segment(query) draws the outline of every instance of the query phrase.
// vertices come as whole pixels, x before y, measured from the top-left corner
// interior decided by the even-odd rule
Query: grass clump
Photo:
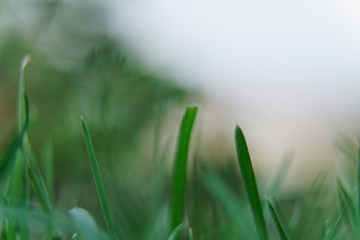
[[[173,171],[169,174],[163,161],[153,161],[152,165],[141,169],[135,164],[120,175],[114,170],[116,166],[106,165],[105,161],[98,162],[96,155],[102,160],[113,153],[95,155],[93,143],[100,148],[102,143],[91,137],[85,120],[81,117],[81,124],[75,128],[82,130],[88,157],[90,161],[91,171],[87,171],[93,177],[95,186],[82,185],[82,189],[75,189],[70,193],[80,195],[84,194],[85,199],[93,200],[94,196],[85,192],[94,187],[100,201],[87,208],[74,207],[79,204],[86,207],[86,201],[73,204],[66,209],[72,208],[66,213],[59,201],[60,183],[54,183],[56,165],[52,161],[53,150],[49,140],[43,147],[44,162],[40,168],[34,150],[29,126],[32,121],[27,93],[26,94],[24,72],[30,58],[25,58],[21,66],[18,96],[17,130],[15,136],[4,153],[0,163],[0,239],[156,239],[188,239],[192,240],[231,239],[358,239],[360,235],[360,192],[359,188],[360,164],[359,158],[353,163],[358,165],[357,180],[352,186],[345,184],[341,178],[337,178],[337,193],[330,207],[321,200],[324,177],[320,176],[308,193],[295,195],[288,199],[283,199],[277,194],[289,163],[288,157],[283,161],[264,195],[259,190],[259,175],[255,174],[245,137],[239,125],[235,129],[235,150],[238,159],[231,159],[241,167],[239,175],[233,165],[227,168],[215,168],[205,164],[201,157],[194,157],[189,154],[192,134],[199,106],[191,105],[186,108],[179,130],[174,156],[169,156],[166,149],[160,149],[160,144],[154,143],[156,150],[154,156],[173,160]],[[193,174],[188,175],[187,165],[191,160],[195,160]],[[103,167],[101,174],[99,164]],[[74,163],[71,167],[78,166]]]

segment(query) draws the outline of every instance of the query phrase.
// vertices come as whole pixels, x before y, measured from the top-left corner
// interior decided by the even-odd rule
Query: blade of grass
[[[52,203],[54,202],[54,178],[53,149],[52,145],[50,140],[48,140],[43,144],[43,148],[41,157],[42,169],[44,169],[44,178],[46,186],[48,190],[49,196]]]
[[[246,141],[243,133],[238,124],[235,129],[235,135],[236,149],[239,163],[241,172],[245,186],[250,202],[258,232],[260,239],[268,239],[268,235],[264,217],[264,215],[259,195],[255,176],[250,157]]]
[[[286,240],[289,238],[287,238],[284,230],[281,224],[277,215],[273,206],[269,200],[267,201],[268,207],[269,209],[272,217],[275,223],[275,225],[279,234],[281,240],[282,238],[282,240]]]
[[[318,239],[322,240],[325,240],[328,233],[327,234],[327,230],[329,225],[329,219],[326,219],[326,220],[322,228],[321,235],[320,233],[320,238]]]
[[[107,227],[109,232],[112,237],[116,236],[115,230],[110,213],[109,208],[108,202],[106,197],[105,190],[102,179],[98,163],[96,157],[94,149],[92,143],[91,137],[86,124],[85,121],[81,115],[81,122],[86,146],[90,160],[90,163],[93,175],[101,205]]]
[[[357,170],[357,187],[358,191],[357,195],[358,198],[357,211],[358,209],[357,214],[359,220],[360,218],[360,140],[359,138],[358,145],[359,143],[358,148],[358,154],[357,159],[358,163]]]
[[[29,56],[25,56],[22,61],[20,68],[19,75],[18,98],[18,135],[21,136],[22,130],[25,129],[24,136],[20,138],[25,138],[19,145],[16,151],[16,155],[14,167],[11,177],[10,198],[10,202],[13,203],[18,204],[22,202],[28,205],[29,199],[29,191],[27,181],[25,177],[26,173],[26,154],[24,154],[24,144],[21,143],[26,140],[27,136],[28,118],[29,113],[28,104],[28,100],[26,96],[25,87],[25,79],[24,74],[26,67],[29,63],[30,59]],[[11,219],[6,230],[8,235],[9,239],[13,239],[19,233],[22,239],[29,239],[29,224],[27,218],[23,218],[21,219]]]
[[[189,235],[189,240],[194,240],[193,236],[193,232],[191,226],[188,231]]]
[[[25,124],[26,120],[26,105],[24,96],[25,94],[25,80],[24,73],[26,68],[30,62],[30,58],[27,54],[23,59],[20,68],[19,86],[18,93],[18,127],[19,133]]]
[[[171,213],[171,229],[173,230],[180,224],[181,224],[184,213],[185,188],[186,182],[186,171],[187,167],[188,155],[190,140],[192,130],[195,120],[198,108],[197,106],[188,106],[182,121],[180,128],[176,150],[173,174],[173,180],[170,215]]]
[[[29,107],[28,98],[26,94],[24,95],[25,107],[25,114],[26,118],[25,119],[25,123],[21,130],[13,141],[5,154],[2,159],[0,166],[0,177],[3,177],[5,172],[7,171],[13,162],[15,158],[15,156],[23,142],[27,130],[29,119]]]
[[[294,213],[291,218],[289,222],[289,229],[291,229],[293,239],[301,239],[306,238],[310,234],[311,234],[315,231],[314,226],[312,220],[317,219],[318,212],[314,211],[314,206],[319,204],[319,200],[322,195],[322,191],[325,183],[328,176],[326,172],[319,172],[312,183],[310,188],[305,195],[304,198],[305,201],[298,201],[296,205]]]
[[[331,240],[335,238],[337,233],[338,233],[341,221],[347,208],[347,203],[342,209],[334,225],[330,231],[328,235],[328,238],[327,239]]]
[[[184,225],[183,224],[179,224],[176,228],[173,229],[175,230],[173,230],[168,238],[168,240],[173,240],[177,239],[181,232],[181,231],[184,227]]]
[[[277,168],[272,178],[268,187],[266,195],[267,197],[270,201],[274,201],[274,198],[282,181],[283,180],[291,162],[292,156],[291,154],[285,154],[282,161],[278,167]]]
[[[346,221],[346,225],[350,226],[352,230],[353,231],[351,231],[353,235],[358,235],[358,229],[356,228],[358,220],[356,214],[355,207],[350,195],[342,183],[339,179],[336,180],[337,186],[338,196],[340,204],[341,209],[343,209],[347,204],[347,210],[344,214],[344,220]]]
[[[48,215],[51,219],[48,223],[49,236],[51,236],[51,239],[60,239],[60,236],[56,228],[55,224],[53,220],[53,212],[49,196],[47,192],[45,184],[42,178],[33,167],[32,168],[30,164],[28,164],[27,169],[27,174],[34,189],[36,195],[42,208],[46,215]]]
[[[202,181],[210,195],[223,207],[229,216],[232,220],[232,224],[234,225],[236,230],[239,234],[244,233],[248,230],[247,221],[243,214],[238,213],[244,213],[244,209],[243,206],[239,200],[235,195],[223,181],[213,171],[209,169],[209,170],[205,171],[202,177]]]

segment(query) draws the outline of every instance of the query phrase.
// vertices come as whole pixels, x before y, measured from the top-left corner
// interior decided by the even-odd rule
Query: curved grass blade
[[[173,230],[180,224],[181,224],[184,213],[185,186],[186,184],[186,173],[190,140],[192,130],[195,120],[198,108],[197,106],[188,106],[182,121],[178,138],[177,146],[175,156],[174,168],[173,173],[173,181],[170,212],[171,216],[171,230]]]
[[[285,240],[289,239],[287,238],[284,230],[281,224],[277,215],[273,206],[270,201],[267,201],[268,207],[270,211],[270,213],[275,223],[275,225],[279,234],[280,238],[280,239]]]
[[[184,228],[184,225],[182,224],[180,224],[173,230],[168,238],[168,240],[174,240],[178,238],[182,229]]]
[[[99,167],[93,147],[89,131],[85,122],[85,121],[81,115],[81,120],[83,132],[84,137],[86,146],[90,160],[90,163],[93,175],[101,205],[104,216],[108,230],[111,236],[116,237],[115,230],[112,220],[109,209],[108,201],[107,200],[103,183]]]
[[[26,68],[30,62],[30,58],[27,54],[23,59],[21,64],[20,67],[19,89],[18,90],[18,127],[19,133],[25,124],[28,117],[28,116],[25,115],[28,114],[28,110],[26,108],[29,106],[26,106],[26,97],[23,97],[26,95],[25,90],[25,80],[24,73]]]
[[[246,141],[243,133],[238,124],[235,129],[235,137],[236,149],[239,163],[241,172],[243,179],[248,195],[253,213],[258,232],[260,239],[268,239],[268,235],[264,217],[264,215],[259,195],[255,176],[250,157]]]

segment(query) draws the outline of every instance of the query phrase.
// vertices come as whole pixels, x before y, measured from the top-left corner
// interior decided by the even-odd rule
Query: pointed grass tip
[[[20,68],[20,72],[23,73],[25,69],[29,64],[31,59],[30,57],[31,56],[27,54],[27,55],[24,56],[21,63]]]

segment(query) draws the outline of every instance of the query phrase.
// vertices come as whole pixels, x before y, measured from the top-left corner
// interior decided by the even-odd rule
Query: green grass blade
[[[320,233],[320,238],[318,239],[322,240],[325,240],[327,235],[327,231],[329,224],[329,219],[326,219],[326,220],[322,228],[321,235]]]
[[[40,182],[37,178],[33,170],[28,166],[27,171],[27,173],[32,184],[36,195],[38,198],[39,202],[45,213],[49,214],[49,216],[52,212],[51,207],[49,203],[49,200],[44,193],[43,189]]]
[[[175,156],[174,168],[173,173],[173,180],[170,215],[171,213],[171,230],[174,230],[178,225],[182,223],[182,220],[184,213],[185,187],[186,183],[186,173],[188,157],[188,153],[190,141],[191,133],[195,120],[198,108],[197,106],[189,106],[187,108],[181,124],[177,145]]]
[[[181,231],[184,227],[184,226],[185,225],[181,224],[179,225],[173,230],[168,238],[168,240],[173,240],[177,239],[180,235]]]
[[[192,228],[190,227],[188,231],[189,235],[189,240],[194,240]]]
[[[241,172],[243,179],[248,195],[253,213],[259,236],[262,239],[268,239],[268,235],[264,217],[264,215],[259,195],[255,176],[250,157],[246,141],[243,133],[239,126],[236,126],[235,131],[235,137],[236,149],[239,163]]]
[[[25,70],[28,65],[30,61],[30,58],[27,54],[23,59],[20,68],[19,86],[18,93],[18,130],[21,131],[21,130],[25,124],[26,120],[26,104],[24,100],[25,90],[25,79],[24,74]]]
[[[43,145],[42,153],[41,158],[41,164],[43,171],[44,175],[44,179],[49,195],[50,199],[53,204],[54,200],[54,172],[53,153],[53,148],[50,140],[47,140]]]
[[[229,188],[221,179],[218,175],[216,175],[213,171],[209,169],[204,173],[202,177],[202,181],[210,195],[222,206],[227,213],[231,219],[238,233],[246,233],[247,229],[247,221],[242,214],[238,214],[244,212],[243,206],[239,200],[235,195]]]
[[[6,158],[2,163],[5,169],[9,166],[14,158],[14,167],[11,176],[11,186],[9,190],[11,203],[19,204],[20,203],[24,203],[28,204],[29,200],[28,184],[24,180],[26,173],[26,155],[24,152],[24,146],[23,142],[27,139],[27,133],[29,114],[29,109],[27,96],[25,90],[25,81],[24,74],[26,67],[29,63],[30,60],[28,56],[25,56],[22,61],[20,68],[19,76],[18,97],[18,134],[19,137],[12,146],[12,148]],[[22,239],[29,239],[29,226],[27,217],[22,219],[11,219],[6,230],[8,235],[9,239],[14,239],[19,233]]]
[[[104,216],[109,233],[114,237],[116,236],[114,227],[110,213],[108,202],[106,196],[104,187],[99,167],[96,157],[89,131],[85,122],[85,121],[81,115],[81,120],[83,132],[84,137],[86,146],[90,160],[90,163],[94,179],[98,193]]]
[[[337,191],[341,209],[345,208],[345,206],[347,206],[347,210],[344,214],[344,222],[345,220],[347,226],[350,226],[352,230],[352,234],[357,235],[359,231],[356,226],[358,221],[356,214],[355,207],[353,202],[351,196],[345,188],[341,181],[338,178],[336,182],[337,184]]]
[[[357,207],[358,207],[357,215],[360,219],[360,145],[358,147],[358,157],[357,162],[358,160],[357,173],[357,181],[358,197],[357,195],[358,199],[358,203]],[[359,139],[359,144],[360,144],[360,140]]]
[[[334,225],[329,233],[328,237],[327,239],[331,240],[335,238],[337,233],[338,233],[340,225],[347,208],[347,205],[345,205],[342,209]]]
[[[28,142],[26,143],[25,143],[27,148],[27,152],[29,156],[29,161],[27,165],[27,173],[30,180],[32,184],[41,206],[46,214],[50,215],[51,216],[53,211],[52,210],[50,198],[43,178],[40,171],[35,155],[29,142]]]
[[[0,177],[2,177],[11,164],[15,158],[16,154],[18,151],[23,142],[28,127],[29,117],[29,104],[27,95],[26,93],[22,96],[24,96],[25,106],[25,121],[24,125],[21,130],[11,144],[7,151],[3,157],[1,162],[0,165]]]
[[[270,213],[275,223],[275,225],[279,234],[280,238],[280,239],[285,240],[289,239],[287,238],[284,230],[281,224],[277,215],[273,206],[270,201],[267,201],[268,207],[270,211]]]
[[[266,195],[267,197],[270,201],[274,201],[275,196],[279,188],[279,187],[283,180],[290,165],[292,157],[290,154],[286,154],[280,164],[277,168],[268,186]]]

